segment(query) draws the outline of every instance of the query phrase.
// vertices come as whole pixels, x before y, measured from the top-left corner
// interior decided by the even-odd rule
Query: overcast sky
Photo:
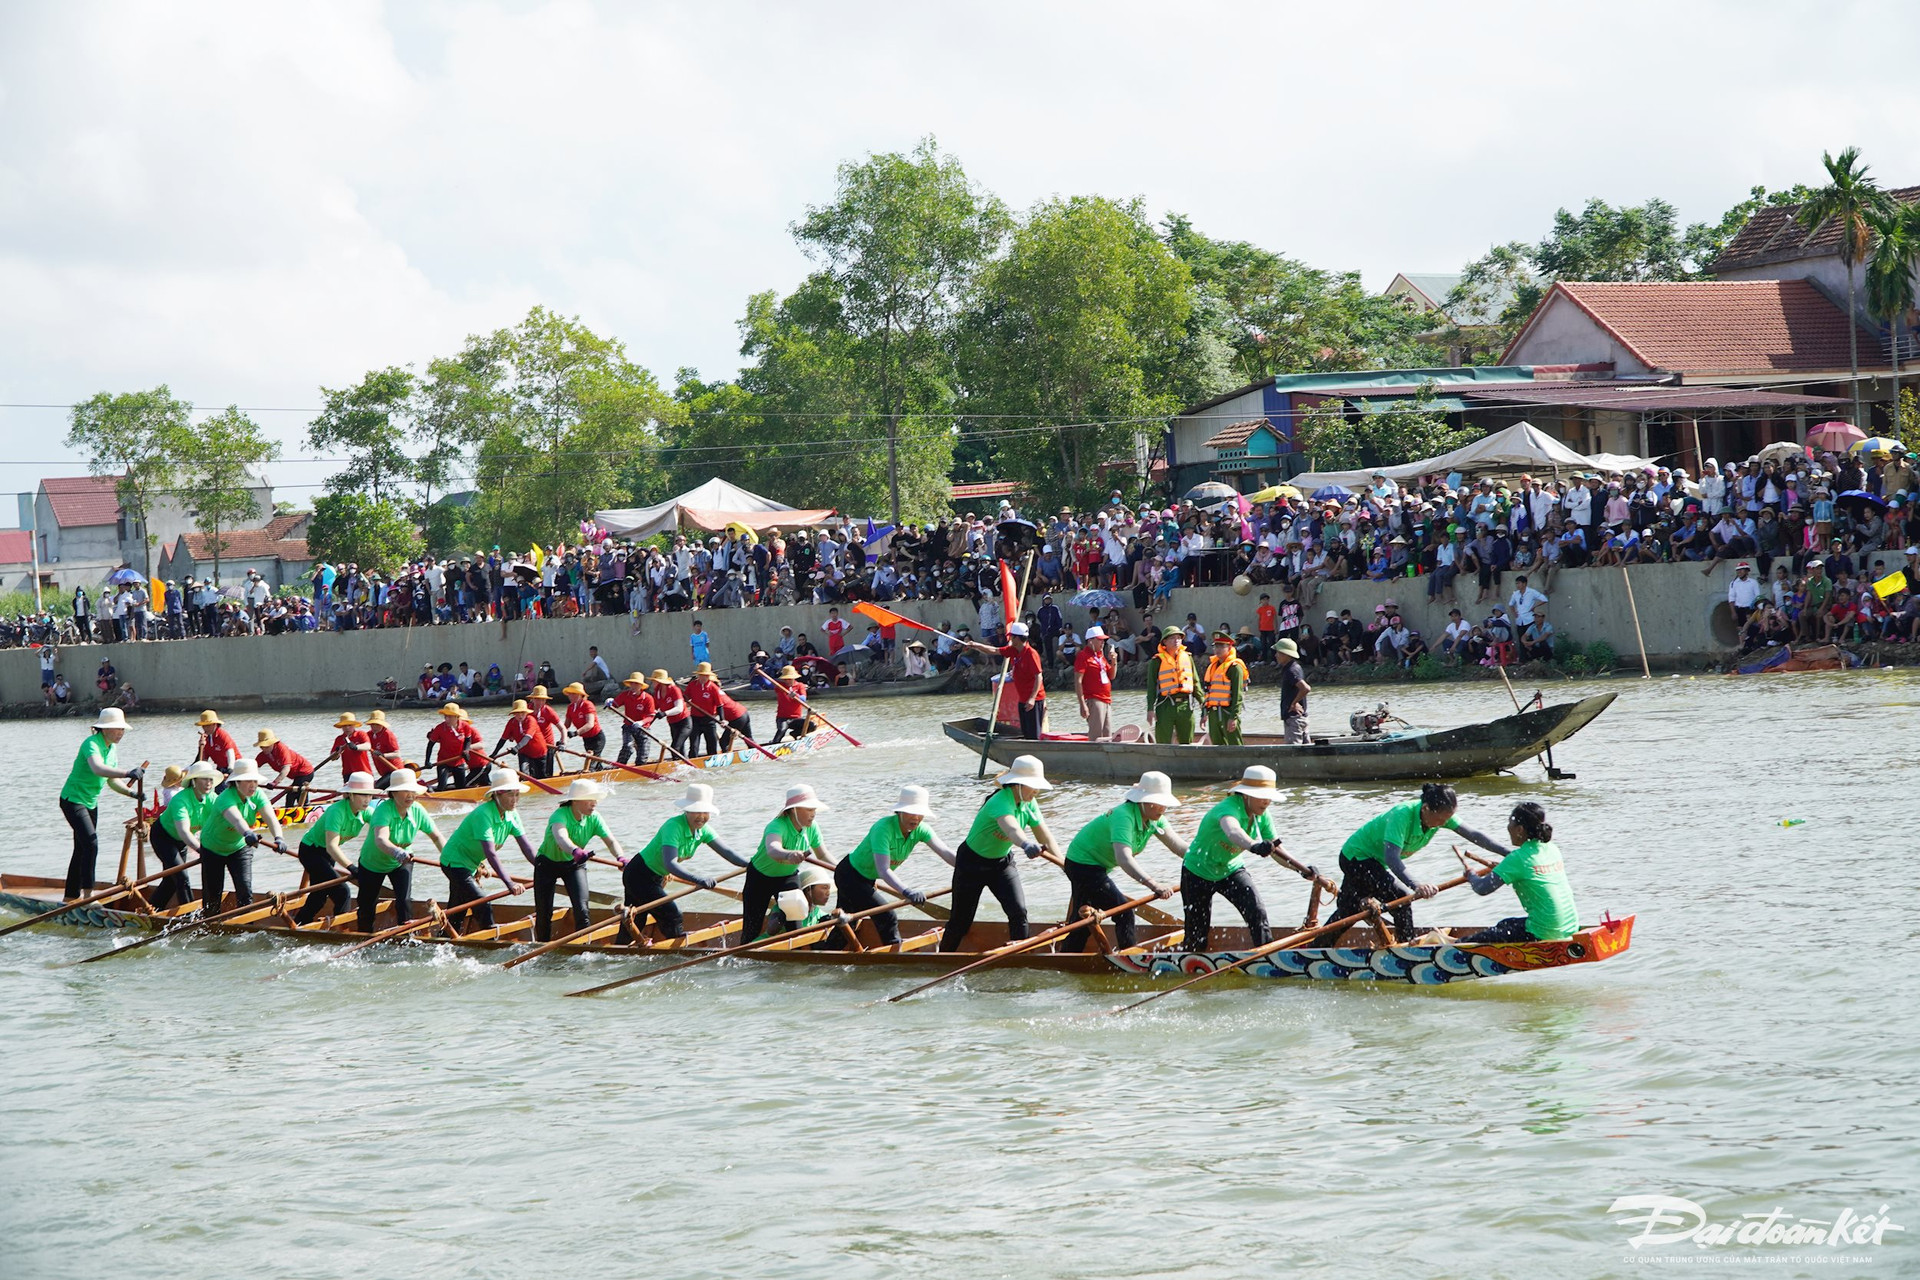
[[[931,135],[1013,207],[1055,195],[1141,196],[1154,215],[1179,210],[1210,235],[1248,239],[1322,267],[1360,270],[1376,289],[1398,271],[1452,271],[1496,241],[1539,238],[1557,206],[1668,198],[1688,221],[1715,218],[1753,185],[1817,180],[1820,151],[1857,143],[1886,185],[1920,184],[1920,6],[1909,3],[1312,4],[1241,3],[647,4],[102,3],[0,0],[0,402],[57,404],[163,382],[198,405],[303,410],[372,367],[422,362],[543,303],[617,337],[666,383],[683,364],[723,377],[738,366],[735,324],[751,291],[790,288],[806,269],[787,227],[832,192],[836,164]],[[0,407],[0,493],[81,468],[61,444],[62,412]],[[280,465],[274,475],[300,501],[325,468]],[[259,413],[299,458],[302,413]]]

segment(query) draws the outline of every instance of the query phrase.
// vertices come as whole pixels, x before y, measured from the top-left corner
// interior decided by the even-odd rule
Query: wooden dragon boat
[[[1040,757],[1049,776],[1113,783],[1131,783],[1145,770],[1159,770],[1175,780],[1214,781],[1235,776],[1254,764],[1272,768],[1281,782],[1366,782],[1470,777],[1511,769],[1570,737],[1604,711],[1617,695],[1606,693],[1447,730],[1412,728],[1377,736],[1315,736],[1309,744],[1286,744],[1281,735],[1248,733],[1242,746],[1157,744],[1142,742],[1089,742],[1082,736],[1051,736],[1038,740],[994,735],[987,755],[1003,765],[1023,753]],[[946,722],[945,735],[978,756],[986,726],[983,717]]]
[[[808,689],[808,699],[816,702],[841,701],[892,696],[921,696],[945,693],[955,689],[964,675],[964,669],[957,666],[948,671],[924,677],[855,683],[847,685],[829,685]],[[749,686],[729,691],[729,695],[740,701],[773,701],[776,695],[773,690]]]
[[[1318,945],[1274,952],[1239,970],[1250,979],[1387,982],[1431,986],[1606,960],[1629,949],[1634,917],[1605,920],[1559,942],[1468,944],[1441,940],[1431,930],[1413,943],[1376,946],[1364,925],[1346,933],[1346,946]],[[1009,957],[996,967],[1019,970],[1156,979],[1194,977],[1240,960],[1253,945],[1242,927],[1215,927],[1216,951],[1190,952],[1176,950],[1178,927],[1143,925],[1140,945],[1127,951],[1114,950],[1103,928],[1087,952],[1038,951]],[[1004,921],[977,921],[959,951],[939,952],[941,922],[911,918],[912,907],[903,907],[899,945],[880,945],[869,921],[860,922],[858,951],[836,938],[836,948],[817,949],[813,935],[796,944],[775,944],[739,958],[751,962],[952,971],[1009,942]],[[610,941],[560,945],[549,956],[599,955],[611,958],[693,957],[738,941],[738,915],[692,911],[685,913],[686,938],[620,946]],[[260,936],[290,943],[345,947],[366,940],[358,931],[336,928],[326,915],[302,928],[266,894],[260,894],[258,915],[196,928],[188,936]],[[439,947],[480,954],[506,953],[530,942],[534,908],[525,902],[498,902],[493,929],[457,934],[443,922],[390,946]],[[46,926],[151,932],[186,923],[186,909],[157,915],[94,904],[44,922]],[[50,877],[0,877],[0,908],[35,914],[58,907],[61,882]],[[580,928],[564,904],[556,904],[554,932],[557,937]],[[609,922],[617,915],[617,907],[589,906],[591,923]],[[374,928],[391,928],[395,922],[391,901],[383,901]],[[1446,932],[1465,935],[1483,926],[1459,926]],[[426,904],[415,904],[415,920],[431,912]],[[1036,922],[1036,933],[1053,926]]]

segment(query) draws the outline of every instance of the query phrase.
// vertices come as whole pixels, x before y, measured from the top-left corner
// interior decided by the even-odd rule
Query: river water
[[[1492,833],[1519,796],[1547,804],[1586,919],[1637,914],[1632,951],[1607,963],[1433,990],[1218,982],[1119,1018],[1076,1019],[1140,988],[1121,980],[987,973],[898,1005],[867,1003],[906,985],[901,975],[741,964],[704,966],[590,1001],[559,994],[631,970],[631,962],[543,962],[513,970],[411,950],[320,964],[317,952],[245,939],[168,943],[104,965],[57,968],[102,944],[78,932],[29,930],[0,940],[0,1276],[624,1276],[1251,1277],[1327,1268],[1420,1277],[1618,1276],[1658,1265],[1754,1264],[1766,1276],[1920,1275],[1920,985],[1914,969],[1912,798],[1920,777],[1907,744],[1920,673],[1608,681],[1551,690],[1553,699],[1607,687],[1620,701],[1556,755],[1578,779],[1548,783],[1539,766],[1461,785],[1463,821]],[[748,847],[792,780],[811,780],[834,809],[820,820],[832,851],[844,852],[907,780],[932,787],[941,830],[956,842],[981,794],[966,755],[939,735],[941,717],[978,713],[979,697],[846,704],[844,722],[867,746],[713,775],[728,839]],[[1615,1197],[1683,1196],[1720,1223],[1777,1209],[1807,1220],[1880,1211],[1899,1225],[1876,1249],[1630,1248]],[[67,838],[54,798],[83,727],[72,720],[5,725],[0,871],[61,875]],[[1330,868],[1343,836],[1406,787],[1293,787],[1279,812],[1287,846]],[[1315,708],[1322,729],[1378,696],[1421,724],[1486,719],[1506,704],[1497,685],[1330,690]],[[602,808],[631,851],[664,815],[677,787],[630,783]],[[138,719],[122,753],[161,762],[191,754],[185,716]],[[1118,798],[1116,789],[1065,783],[1046,802],[1061,838]],[[1462,889],[1424,906],[1422,920],[1488,921],[1517,911],[1510,894],[1478,900]],[[331,736],[330,715],[273,714],[276,731],[318,759]],[[1255,868],[1276,921],[1299,915],[1305,886]],[[1064,879],[1035,863],[1026,878],[1038,920],[1065,903]],[[1249,720],[1278,722],[1272,689],[1260,688]],[[945,881],[925,854],[905,869],[922,886]],[[1454,866],[1438,844],[1420,860],[1440,879]],[[268,718],[232,717],[243,743]],[[411,746],[429,717],[399,724]]]

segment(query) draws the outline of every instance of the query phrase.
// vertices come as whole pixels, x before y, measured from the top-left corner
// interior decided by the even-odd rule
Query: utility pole
[[[30,498],[32,514],[30,528],[30,538],[32,553],[32,574],[33,578],[36,614],[44,613],[38,543],[39,534],[37,524],[38,492],[37,488]]]
[[[901,523],[901,507],[898,472],[898,414],[894,413],[889,415],[887,442],[891,521],[897,530]]]

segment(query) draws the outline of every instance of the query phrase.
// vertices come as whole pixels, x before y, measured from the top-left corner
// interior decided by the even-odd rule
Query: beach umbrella
[[[1892,438],[1875,436],[1864,438],[1854,442],[1847,451],[1856,456],[1863,456],[1870,453],[1890,453],[1895,447],[1904,447],[1902,442]]]
[[[1127,607],[1127,603],[1119,592],[1105,590],[1087,589],[1077,592],[1069,603],[1076,606],[1091,608],[1111,609]]]
[[[1842,451],[1855,442],[1864,439],[1864,433],[1848,422],[1830,421],[1821,424],[1808,433],[1807,444],[1818,450]]]
[[[1282,484],[1267,487],[1247,496],[1248,500],[1255,503],[1270,502],[1281,497],[1296,501],[1304,496],[1295,486]]]
[[[1184,496],[1185,500],[1199,506],[1214,504],[1232,499],[1237,496],[1237,492],[1232,486],[1218,482],[1206,482],[1190,488]]]
[[[106,581],[112,585],[129,585],[141,582],[143,578],[142,574],[129,568],[123,567],[115,571],[107,577]]]
[[[1341,502],[1352,496],[1348,490],[1340,486],[1330,484],[1315,490],[1311,495],[1311,499],[1315,501],[1322,501]]]

